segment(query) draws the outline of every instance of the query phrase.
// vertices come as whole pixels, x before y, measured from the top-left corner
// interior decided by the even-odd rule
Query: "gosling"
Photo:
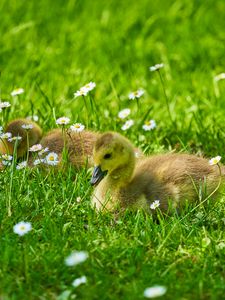
[[[74,167],[78,169],[84,166],[88,167],[93,166],[92,156],[93,150],[94,145],[96,141],[100,134],[96,132],[84,130],[85,131],[77,132],[67,131],[63,134],[62,129],[53,129],[44,136],[40,142],[40,143],[44,148],[48,148],[48,151],[58,153],[59,161],[62,162],[63,157],[63,151],[65,151],[68,159],[68,163]]]
[[[39,142],[41,138],[42,134],[42,130],[38,125],[37,123],[31,121],[31,120],[20,118],[22,119],[16,119],[7,124],[4,131],[8,133],[11,133],[11,138],[5,139],[7,138],[1,138],[0,141],[0,154],[6,154],[13,155],[16,139],[17,141],[17,150],[16,148],[17,157],[20,158],[24,156],[27,152],[29,147]],[[22,127],[23,125],[27,126],[31,127],[26,129]]]
[[[218,165],[210,166],[208,160],[193,155],[183,154],[166,154],[156,155],[135,161],[133,146],[129,140],[117,133],[109,132],[100,136],[95,143],[93,154],[93,158],[95,167],[91,179],[91,184],[96,186],[92,198],[92,205],[99,211],[114,211],[128,207],[135,208],[142,208],[150,213],[150,206],[154,201],[159,200],[161,212],[167,212],[171,206],[178,210],[184,206],[186,201],[190,202],[200,198],[200,190],[206,194],[210,195],[216,188],[221,178],[224,182],[224,166],[219,170]]]

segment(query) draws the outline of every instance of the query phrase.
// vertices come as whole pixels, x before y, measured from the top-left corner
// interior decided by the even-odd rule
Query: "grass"
[[[95,130],[116,130],[120,132],[123,123],[117,119],[118,111],[126,107],[131,108],[135,125],[123,133],[147,154],[169,151],[173,149],[201,154],[210,157],[218,155],[224,156],[225,143],[224,104],[225,81],[214,82],[214,76],[225,71],[224,61],[225,41],[224,31],[225,23],[225,4],[223,0],[193,1],[146,1],[124,1],[58,0],[53,2],[49,0],[29,1],[1,0],[0,5],[1,16],[0,29],[0,79],[1,97],[13,105],[2,114],[2,126],[14,118],[35,114],[39,116],[39,122],[45,132],[55,127],[55,119],[64,115]],[[76,293],[78,299],[143,299],[144,289],[155,284],[164,285],[169,289],[163,299],[222,299],[225,292],[224,276],[225,272],[224,236],[225,215],[223,194],[214,202],[208,200],[206,205],[193,211],[191,206],[180,216],[163,217],[157,222],[142,212],[125,212],[116,222],[111,214],[97,214],[90,206],[91,188],[89,184],[90,172],[84,169],[78,173],[71,168],[65,173],[54,173],[44,174],[39,171],[9,169],[0,174],[0,213],[1,229],[0,252],[0,299],[72,299]],[[97,107],[96,114],[92,113],[89,102],[88,114],[82,98],[73,99],[73,93],[89,81],[94,81],[97,85],[93,95]],[[64,265],[64,260],[73,250],[86,250],[89,254],[88,261],[71,269]],[[22,238],[13,233],[13,226],[21,220],[32,222],[33,230]],[[166,65],[161,71],[172,120],[169,115],[163,88],[157,72],[149,72],[149,66],[162,62]],[[140,100],[138,113],[136,102],[128,100],[128,93],[142,87],[146,92]],[[142,130],[143,121],[155,119],[158,127],[149,133]],[[72,280],[86,274],[88,283],[75,289],[71,287]],[[15,98],[10,97],[10,92],[17,87],[25,88],[25,93]],[[7,204],[10,200],[12,215],[8,217]],[[81,203],[75,200],[81,196]]]

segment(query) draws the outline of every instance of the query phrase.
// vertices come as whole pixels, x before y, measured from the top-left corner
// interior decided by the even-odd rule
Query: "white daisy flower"
[[[36,115],[32,115],[34,116],[30,116],[26,117],[26,119],[35,121],[36,123],[39,119],[40,118]]]
[[[45,160],[43,159],[37,159],[33,161],[33,165],[35,166],[45,162]]]
[[[159,200],[155,200],[150,206],[150,208],[154,210],[160,206],[160,201]]]
[[[1,158],[7,161],[12,161],[13,158],[14,157],[8,154],[3,154],[2,153]]]
[[[122,110],[118,113],[118,117],[121,119],[124,119],[130,115],[131,110],[128,108],[126,108]]]
[[[85,128],[86,127],[82,124],[80,123],[76,123],[70,126],[71,131],[76,132],[80,132],[84,130]]]
[[[20,136],[16,136],[9,138],[8,141],[11,142],[18,141],[22,139],[22,137]]]
[[[216,249],[219,250],[221,250],[225,248],[225,243],[224,242],[220,242],[217,246],[216,244]]]
[[[2,163],[4,166],[10,166],[11,164],[12,159],[13,161],[13,156],[7,154],[3,154],[1,155]]]
[[[61,125],[67,125],[70,121],[70,119],[66,117],[61,117],[56,120],[56,124]]]
[[[76,279],[72,282],[72,286],[74,287],[78,287],[79,285],[87,283],[87,279],[86,276],[82,276],[82,277]]]
[[[219,81],[225,79],[225,73],[221,73],[221,74],[216,75],[214,78],[215,81]]]
[[[24,93],[24,89],[22,88],[18,88],[16,89],[11,92],[11,96],[14,96]]]
[[[18,169],[19,170],[27,167],[27,161],[23,161],[23,162],[18,163],[16,167],[16,169]]]
[[[65,264],[68,266],[74,266],[78,264],[83,263],[88,257],[88,253],[85,251],[75,251],[71,253],[65,260]]]
[[[5,166],[11,166],[12,163],[10,162],[12,161],[2,160],[2,164]]]
[[[36,144],[31,147],[29,149],[30,152],[37,152],[41,150],[42,150],[42,145],[40,144]]]
[[[81,197],[79,195],[76,199],[76,202],[79,203],[81,202]]]
[[[167,289],[165,286],[152,286],[154,287],[146,288],[144,292],[144,297],[149,298],[154,298],[162,296],[166,293]]]
[[[209,165],[214,165],[218,164],[221,159],[221,156],[217,156],[209,160]]]
[[[8,139],[12,137],[12,134],[9,132],[5,132],[7,133],[3,133],[0,135],[0,139]]]
[[[81,96],[85,96],[96,87],[96,83],[94,82],[89,82],[89,83],[82,87],[77,91],[74,94],[75,98]]]
[[[140,158],[141,156],[141,155],[140,151],[136,150],[135,149],[134,154],[136,158]]]
[[[134,125],[134,121],[131,119],[129,121],[128,119],[125,123],[125,124],[120,128],[124,131],[128,129],[132,126]]]
[[[18,223],[19,224],[14,225],[13,229],[14,233],[15,233],[21,236],[25,235],[27,233],[32,230],[32,226],[30,222],[26,222],[22,221]]]
[[[146,121],[144,125],[142,127],[145,131],[149,131],[155,128],[156,128],[156,124],[155,120],[148,120],[150,121]]]
[[[88,83],[83,87],[80,88],[82,89],[86,89],[88,92],[93,90],[96,86],[96,83],[94,82],[90,82]]]
[[[129,97],[129,99],[133,100],[141,97],[144,93],[145,92],[141,89],[138,90],[134,92],[131,92],[128,97]]]
[[[79,97],[80,96],[86,96],[88,94],[88,90],[86,89],[81,89],[83,90],[79,90],[74,93],[75,98]]]
[[[164,65],[162,62],[161,64],[157,64],[153,66],[149,67],[149,69],[151,72],[156,71],[157,71],[165,66]]]
[[[12,105],[8,102],[0,102],[0,109],[3,110],[1,109],[9,107]]]
[[[46,156],[45,161],[46,164],[54,166],[58,164],[59,162],[58,158],[58,154],[54,152],[51,152]]]
[[[31,124],[23,124],[21,127],[26,130],[29,130],[33,128],[35,126]]]
[[[40,149],[40,152],[37,154],[42,155],[45,153],[49,152],[49,148],[47,147],[45,149],[44,147],[41,151]]]

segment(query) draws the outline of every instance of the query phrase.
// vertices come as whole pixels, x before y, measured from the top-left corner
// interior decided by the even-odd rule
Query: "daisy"
[[[22,139],[22,137],[20,136],[16,136],[9,138],[8,141],[11,142],[18,141]]]
[[[150,208],[154,210],[160,206],[160,201],[159,200],[155,200],[150,206]]]
[[[12,163],[10,162],[12,161],[2,160],[2,164],[5,166],[11,166]]]
[[[85,96],[96,87],[96,83],[94,82],[89,82],[89,83],[80,88],[79,90],[74,93],[75,98],[81,96]]]
[[[45,160],[43,159],[37,159],[33,161],[33,165],[35,166],[45,162]]]
[[[79,97],[80,96],[86,96],[88,94],[88,90],[83,88],[82,90],[79,90],[74,93],[75,98]]]
[[[7,154],[3,154],[2,153],[1,158],[8,161],[12,161],[13,157],[13,156]]]
[[[58,158],[58,154],[54,152],[51,152],[46,156],[45,161],[46,164],[54,166],[58,164],[59,162]]]
[[[85,128],[86,127],[82,124],[80,123],[76,123],[70,126],[71,131],[76,132],[80,132],[84,130]]]
[[[151,72],[156,71],[157,71],[165,66],[164,65],[162,62],[161,64],[157,64],[153,66],[149,67],[149,69]]]
[[[130,119],[131,120],[127,120],[125,123],[125,124],[120,128],[124,131],[130,128],[130,127],[134,125],[134,121]]]
[[[155,120],[149,120],[151,121],[146,121],[145,123],[142,127],[145,131],[149,131],[155,128],[156,128],[156,124]]]
[[[23,124],[21,127],[26,130],[29,130],[33,128],[34,126],[31,124]]]
[[[144,93],[145,92],[141,89],[138,90],[134,92],[131,92],[128,97],[130,97],[128,98],[132,100],[135,99],[140,98]]]
[[[65,264],[68,266],[74,266],[78,264],[83,263],[88,257],[88,253],[85,251],[75,251],[71,253],[65,260]]]
[[[81,202],[81,197],[79,195],[76,199],[76,202],[79,203]]]
[[[79,285],[87,283],[87,279],[86,276],[82,276],[82,277],[76,279],[72,282],[72,286],[74,287],[78,287]]]
[[[17,167],[15,168],[19,170],[27,167],[27,161],[24,161],[17,164],[19,165],[15,166]]]
[[[30,116],[26,117],[26,119],[35,121],[36,123],[39,119],[40,118],[36,115],[32,115],[34,116]]]
[[[66,117],[61,117],[56,120],[56,124],[61,125],[67,125],[70,121],[70,119]]]
[[[5,132],[7,133],[3,133],[0,135],[0,139],[8,139],[12,137],[12,134],[9,132]]]
[[[221,73],[221,74],[216,75],[214,78],[215,81],[219,81],[220,80],[225,79],[225,73]]]
[[[37,152],[41,150],[42,150],[42,145],[40,144],[36,144],[31,147],[29,149],[30,152]]]
[[[49,152],[49,148],[47,147],[45,149],[44,147],[41,151],[40,149],[40,152],[37,154],[42,155],[47,152]]]
[[[93,90],[96,86],[96,83],[94,82],[90,82],[83,87],[81,87],[81,91],[83,89],[86,89],[88,92]]]
[[[144,292],[144,297],[149,298],[153,298],[162,296],[166,293],[167,289],[166,287],[162,286],[152,286],[154,287],[146,288]]]
[[[3,110],[1,109],[9,107],[12,105],[8,102],[0,102],[0,110]]]
[[[14,96],[24,93],[24,89],[22,88],[18,88],[16,89],[11,92],[11,96]]]
[[[221,159],[221,156],[217,156],[209,160],[209,165],[214,165],[218,164]]]
[[[131,110],[128,108],[126,108],[122,110],[118,113],[118,117],[121,119],[124,119],[130,115]]]
[[[32,231],[32,226],[30,222],[26,222],[22,221],[18,223],[19,224],[14,225],[13,229],[14,233],[18,234],[18,235],[22,236],[29,232],[31,229]]]

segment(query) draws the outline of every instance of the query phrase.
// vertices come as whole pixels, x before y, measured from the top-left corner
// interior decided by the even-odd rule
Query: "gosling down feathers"
[[[1,138],[0,143],[0,154],[9,154],[13,156],[15,143],[16,141],[14,138],[20,137],[17,141],[17,149],[16,148],[17,156],[18,158],[23,157],[27,152],[29,147],[37,143],[38,143],[41,138],[42,134],[42,130],[38,125],[37,123],[31,121],[31,120],[20,118],[22,119],[16,119],[7,124],[4,131],[8,133],[11,133],[13,139],[9,139]],[[23,128],[22,125],[31,125],[32,128],[28,129]]]
[[[224,167],[221,166],[222,176],[217,165],[211,166],[207,159],[201,158],[193,155],[183,154],[166,154],[156,155],[142,159],[136,160],[134,155],[133,146],[129,140],[117,133],[109,132],[100,136],[95,143],[93,154],[93,158],[95,167],[92,175],[91,184],[96,186],[92,198],[92,205],[98,210],[114,211],[119,208],[133,207],[142,208],[150,212],[150,206],[155,200],[159,200],[161,211],[167,212],[170,205],[178,210],[183,207],[186,201],[193,201],[200,198],[200,190],[204,195],[208,195],[215,190],[221,178],[224,179]]]
[[[76,168],[80,168],[86,165],[87,167],[93,166],[92,158],[93,148],[95,143],[97,139],[100,135],[96,132],[89,131],[85,130],[81,132],[76,132],[68,131],[63,135],[62,129],[54,129],[49,132],[43,137],[40,143],[44,147],[46,147],[50,150],[48,151],[57,153],[59,157],[59,161],[62,161],[62,157],[64,146],[68,156],[68,162]]]

